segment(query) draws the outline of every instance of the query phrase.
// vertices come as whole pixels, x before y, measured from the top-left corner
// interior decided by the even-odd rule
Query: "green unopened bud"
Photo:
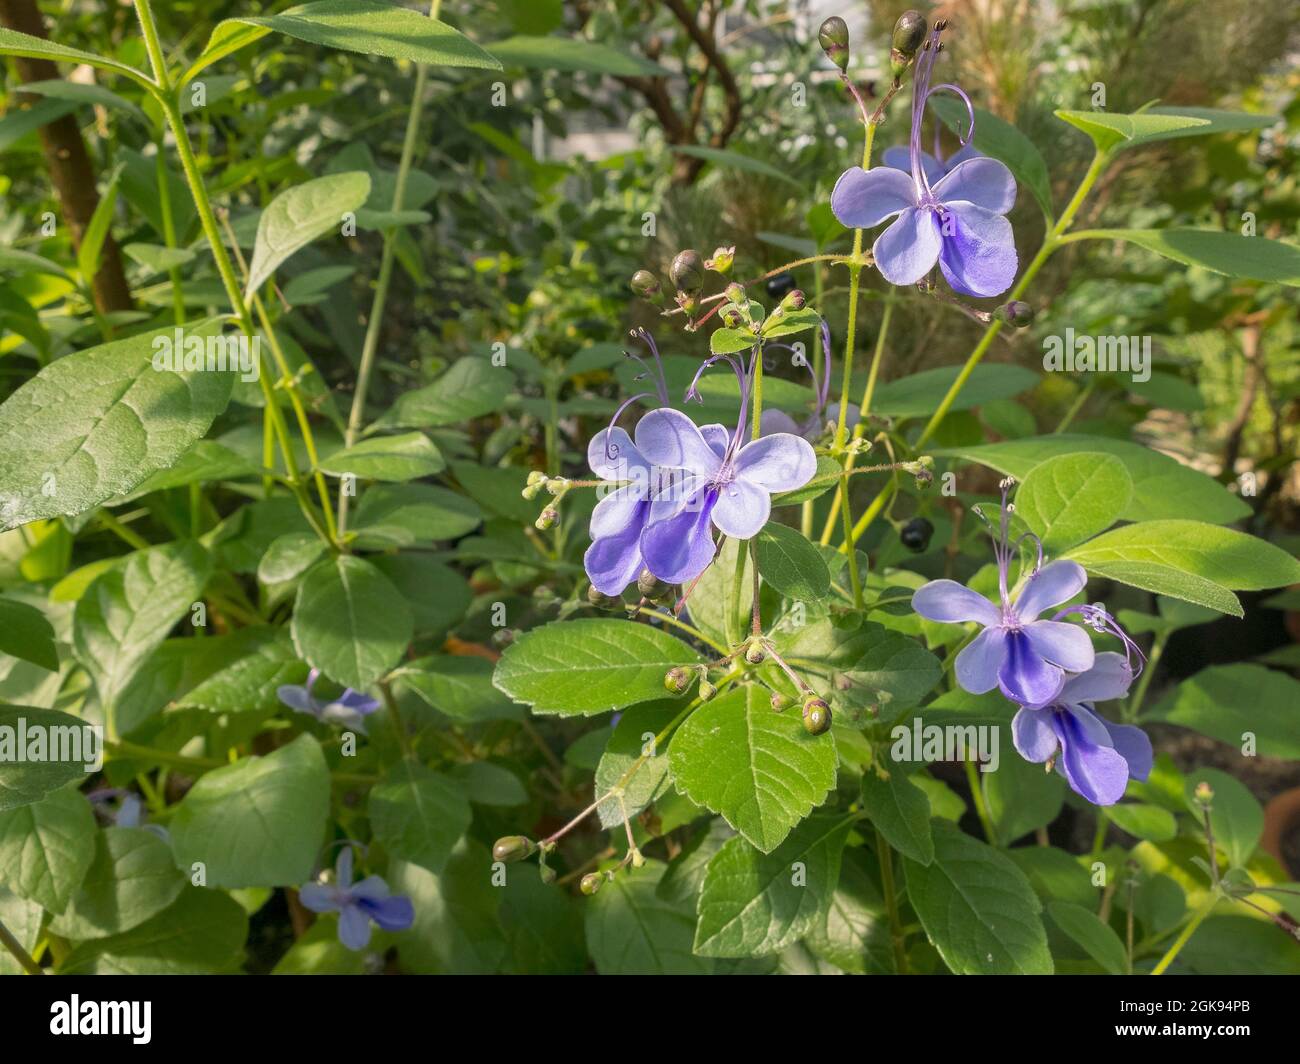
[[[722,312],[721,317],[724,325],[730,328],[738,328],[745,324],[740,312],[733,307]]]
[[[536,844],[527,837],[518,835],[504,837],[497,840],[493,847],[493,855],[494,861],[511,863],[526,859],[538,850]]]
[[[819,30],[818,41],[826,55],[842,72],[846,71],[850,58],[848,26],[842,17],[832,16],[824,21]]]
[[[631,851],[631,864],[633,868],[640,869],[645,865],[646,859],[639,849],[633,848]]]
[[[808,733],[815,736],[823,734],[830,729],[832,722],[831,710],[825,700],[815,696],[807,699],[803,704],[802,715],[803,726]]]
[[[1214,790],[1208,782],[1203,781],[1198,783],[1194,791],[1195,800],[1202,805],[1208,806],[1214,800]]]
[[[747,299],[744,286],[736,282],[731,282],[726,287],[724,291],[725,298],[731,302],[742,305],[747,302]]]
[[[648,569],[643,569],[637,580],[638,591],[646,598],[652,600],[662,598],[672,593],[672,585],[666,583],[658,578]]]
[[[788,708],[792,701],[789,697],[774,691],[770,698],[770,703],[774,712],[781,712]]]
[[[606,594],[600,591],[594,585],[589,587],[586,596],[588,603],[598,608],[605,609],[614,609],[622,604],[620,599]]]
[[[678,292],[693,295],[702,289],[704,281],[703,263],[698,252],[688,249],[682,251],[674,258],[669,271],[671,280]]]
[[[548,478],[546,473],[539,470],[534,470],[529,472],[526,483],[531,486],[544,484]]]
[[[1023,301],[1015,300],[999,306],[994,313],[998,319],[1017,328],[1024,328],[1031,324],[1035,317],[1035,311],[1029,304]]]
[[[630,281],[630,288],[636,295],[648,300],[657,302],[661,292],[660,280],[651,272],[643,269],[635,272]]]
[[[805,307],[807,302],[805,293],[802,290],[796,289],[786,295],[779,306],[782,311],[801,310]]]
[[[694,676],[693,671],[685,667],[678,666],[671,669],[665,674],[664,685],[667,690],[675,694],[683,694],[690,686]]]
[[[712,699],[717,693],[717,687],[706,678],[702,678],[699,684],[698,695],[701,701],[707,701]]]
[[[542,511],[534,523],[537,530],[546,530],[552,528],[558,519],[559,514],[557,508],[552,505],[547,505]]]
[[[902,54],[906,59],[911,59],[920,47],[926,36],[927,24],[925,16],[917,10],[907,10],[899,17],[895,24],[891,40],[891,49]]]
[[[600,889],[603,884],[605,877],[600,873],[593,872],[583,876],[580,881],[580,890],[583,895],[588,896],[594,896]]]
[[[751,642],[745,652],[745,660],[749,663],[755,665],[761,664],[766,658],[766,654],[761,644],[757,642]]]
[[[568,479],[563,477],[548,478],[545,482],[545,490],[554,497],[559,497],[566,493],[570,487],[570,483]]]
[[[499,648],[504,648],[512,644],[515,640],[517,634],[514,629],[506,628],[500,628],[493,632],[491,639],[493,645]]]
[[[549,885],[555,882],[557,878],[557,874],[555,869],[542,864],[539,868],[539,873],[542,883]]]
[[[729,247],[718,247],[711,258],[705,261],[704,265],[706,269],[722,274],[728,273],[734,262],[736,249],[733,245]]]

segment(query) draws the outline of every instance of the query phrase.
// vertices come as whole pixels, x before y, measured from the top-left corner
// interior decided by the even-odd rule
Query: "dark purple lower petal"
[[[1150,738],[1137,726],[1114,724],[1101,717],[1101,722],[1107,731],[1116,750],[1126,761],[1130,776],[1143,782],[1148,779],[1153,763],[1153,751]]]
[[[1052,722],[1063,747],[1059,766],[1073,790],[1092,803],[1099,805],[1114,805],[1124,794],[1129,777],[1128,764],[1120,753],[1112,747],[1105,727],[1094,715],[1077,707],[1052,711]]]
[[[650,509],[650,502],[639,503],[639,516],[617,533],[594,540],[584,555],[584,567],[593,586],[603,594],[617,596],[638,577],[643,566],[640,540]]]
[[[717,490],[707,488],[694,494],[676,515],[649,524],[641,535],[640,548],[646,567],[663,582],[681,584],[688,583],[707,568],[714,556],[711,516],[718,497]]]
[[[1005,696],[1021,705],[1040,706],[1051,704],[1065,682],[1062,670],[1046,661],[1035,652],[1028,637],[1023,631],[1008,631],[1006,642],[1006,658],[998,674],[998,685]]]
[[[360,899],[357,904],[381,929],[392,931],[405,930],[412,926],[414,919],[414,911],[411,899],[402,894],[380,899]]]
[[[939,261],[941,271],[955,292],[978,297],[991,297],[1005,292],[1014,282],[1018,263],[1012,228],[1006,217],[966,201],[956,201],[947,205],[940,228],[943,238]]]

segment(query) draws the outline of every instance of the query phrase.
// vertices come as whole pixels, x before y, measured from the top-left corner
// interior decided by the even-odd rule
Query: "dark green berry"
[[[802,713],[802,722],[805,729],[808,733],[815,736],[824,734],[830,729],[832,722],[832,714],[829,706],[823,699],[816,697],[810,697],[804,703]]]
[[[517,835],[504,837],[497,840],[493,847],[493,860],[509,863],[525,859],[533,854],[537,848],[536,844],[526,837]]]
[[[917,553],[923,552],[928,548],[935,528],[930,521],[922,517],[916,517],[907,523],[900,532],[900,539],[903,545],[910,551]]]

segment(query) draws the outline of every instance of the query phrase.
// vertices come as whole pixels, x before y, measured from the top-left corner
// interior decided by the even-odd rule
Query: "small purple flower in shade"
[[[1040,544],[1036,566],[1013,602],[1008,591],[1008,567],[1020,541],[1008,543],[1009,507],[1007,496],[1012,480],[1002,481],[1002,502],[999,535],[993,538],[1001,601],[997,604],[955,581],[944,579],[929,582],[914,593],[911,604],[916,613],[932,621],[952,623],[977,622],[984,630],[956,656],[955,675],[962,688],[977,695],[998,687],[1005,696],[1023,705],[1042,705],[1051,702],[1060,692],[1066,672],[1086,672],[1094,663],[1094,647],[1085,628],[1059,620],[1060,614],[1050,620],[1038,620],[1041,613],[1074,597],[1087,583],[1086,571],[1075,562],[1062,560],[1043,566]]]
[[[349,949],[360,952],[370,941],[372,922],[383,930],[400,931],[410,928],[414,920],[414,908],[410,899],[402,895],[392,895],[385,881],[377,875],[372,875],[352,885],[353,857],[351,847],[345,846],[337,858],[334,883],[307,883],[299,889],[299,899],[306,908],[316,913],[335,912],[339,913],[339,940]]]
[[[107,788],[88,793],[87,797],[93,808],[109,821],[114,827],[129,828],[141,828],[154,834],[165,841],[170,842],[170,835],[162,825],[146,823],[147,817],[144,805],[136,794],[121,789]],[[110,804],[116,798],[122,799],[115,813],[111,808]]]
[[[1043,763],[1059,756],[1056,765],[1074,791],[1096,805],[1112,805],[1123,796],[1130,778],[1146,781],[1151,770],[1153,759],[1152,743],[1143,731],[1135,726],[1114,724],[1099,716],[1093,707],[1096,702],[1123,697],[1135,675],[1125,655],[1106,651],[1097,655],[1093,669],[1067,679],[1058,695],[1047,705],[1021,707],[1012,723],[1013,740],[1018,752],[1030,762]]]
[[[277,688],[277,696],[281,702],[298,712],[309,714],[323,723],[334,724],[366,735],[364,718],[377,710],[380,705],[379,701],[347,687],[337,699],[328,700],[317,697],[311,692],[320,675],[320,670],[312,668],[304,685],[282,685]]]
[[[648,413],[637,427],[637,445],[642,455],[655,466],[682,472],[653,496],[649,521],[639,543],[646,565],[656,577],[670,583],[687,583],[699,575],[712,561],[715,549],[711,528],[740,541],[754,537],[769,520],[772,494],[799,488],[815,475],[816,455],[807,440],[789,433],[775,433],[741,445],[745,424],[743,400],[741,418],[735,434],[718,424],[697,427],[684,413],[667,408]]]
[[[963,90],[953,84],[930,85],[931,72],[938,52],[939,32],[935,30],[918,60],[914,80],[909,175],[887,164],[867,171],[855,166],[841,175],[832,193],[832,213],[847,227],[868,229],[894,218],[894,222],[874,241],[873,256],[880,273],[889,282],[899,286],[917,284],[938,264],[949,285],[957,292],[977,297],[997,296],[1012,286],[1018,265],[1012,229],[1004,215],[1013,207],[1017,191],[1014,179],[1005,164],[987,157],[966,158],[937,180],[924,168],[920,146],[921,127],[929,95],[944,90],[956,93],[967,105],[971,126],[962,144],[964,150],[974,129],[974,110]]]

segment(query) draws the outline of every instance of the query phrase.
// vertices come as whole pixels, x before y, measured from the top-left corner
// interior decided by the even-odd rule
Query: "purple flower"
[[[1042,763],[1058,757],[1056,765],[1074,791],[1096,805],[1112,805],[1123,796],[1130,778],[1146,781],[1154,761],[1151,743],[1145,733],[1135,726],[1113,724],[1096,714],[1093,703],[1125,696],[1134,674],[1125,655],[1109,652],[1098,654],[1092,670],[1070,677],[1049,705],[1021,707],[1012,723],[1014,746],[1029,762]]]
[[[321,671],[314,668],[309,672],[306,685],[282,685],[277,688],[277,696],[281,702],[298,712],[309,714],[323,723],[337,724],[345,728],[365,734],[364,718],[377,710],[380,705],[379,700],[364,695],[347,687],[337,699],[327,700],[315,697],[312,691]]]
[[[306,908],[318,913],[335,912],[339,914],[339,939],[349,950],[360,951],[370,942],[372,922],[383,930],[400,931],[411,928],[414,918],[414,909],[411,900],[405,896],[392,894],[382,877],[372,875],[352,885],[353,857],[351,847],[345,846],[337,858],[335,882],[327,884],[314,882],[303,885],[299,891],[299,899]]]
[[[788,432],[769,435],[741,445],[745,424],[743,413],[735,434],[718,424],[697,427],[683,412],[664,408],[647,414],[637,427],[637,446],[647,461],[661,468],[679,470],[680,475],[653,496],[649,520],[639,543],[646,565],[657,578],[670,583],[687,583],[705,570],[714,557],[713,528],[739,541],[754,537],[768,521],[771,508],[771,494],[793,490],[805,484],[815,473],[817,459],[809,442]]]
[[[920,164],[925,177],[933,185],[954,169],[961,163],[973,158],[984,158],[983,154],[968,143],[959,148],[954,154],[946,158],[941,155],[938,134],[936,129],[934,153],[920,151]],[[909,147],[895,146],[886,150],[882,156],[882,162],[887,166],[907,173],[911,173],[911,155]]]
[[[951,623],[977,622],[984,630],[956,656],[955,675],[962,688],[977,695],[998,687],[1005,696],[1021,704],[1033,706],[1049,704],[1061,691],[1065,672],[1085,672],[1094,665],[1094,647],[1084,627],[1060,621],[1060,613],[1050,620],[1038,620],[1041,613],[1074,597],[1086,585],[1086,571],[1075,562],[1062,560],[1043,566],[1041,544],[1037,565],[1013,602],[1008,591],[1008,568],[1020,542],[1008,543],[1009,506],[1006,498],[1013,481],[1003,480],[999,535],[993,538],[999,579],[1000,603],[996,603],[950,579],[931,581],[913,593],[912,609],[929,620]]]
[[[967,105],[971,125],[962,147],[967,145],[974,126],[974,111],[966,94],[954,84],[930,85],[930,77],[938,49],[939,31],[934,30],[918,61],[915,73],[910,146],[910,176],[888,164],[867,171],[855,166],[841,175],[832,193],[832,210],[845,226],[864,229],[895,219],[875,241],[872,252],[879,272],[893,285],[912,285],[922,280],[937,264],[954,291],[977,297],[997,296],[1008,289],[1014,280],[1018,263],[1011,226],[1004,216],[1015,203],[1016,184],[1008,168],[999,161],[981,156],[966,159],[934,181],[935,167],[927,171],[920,146],[921,127],[928,97],[944,89],[956,93]]]

